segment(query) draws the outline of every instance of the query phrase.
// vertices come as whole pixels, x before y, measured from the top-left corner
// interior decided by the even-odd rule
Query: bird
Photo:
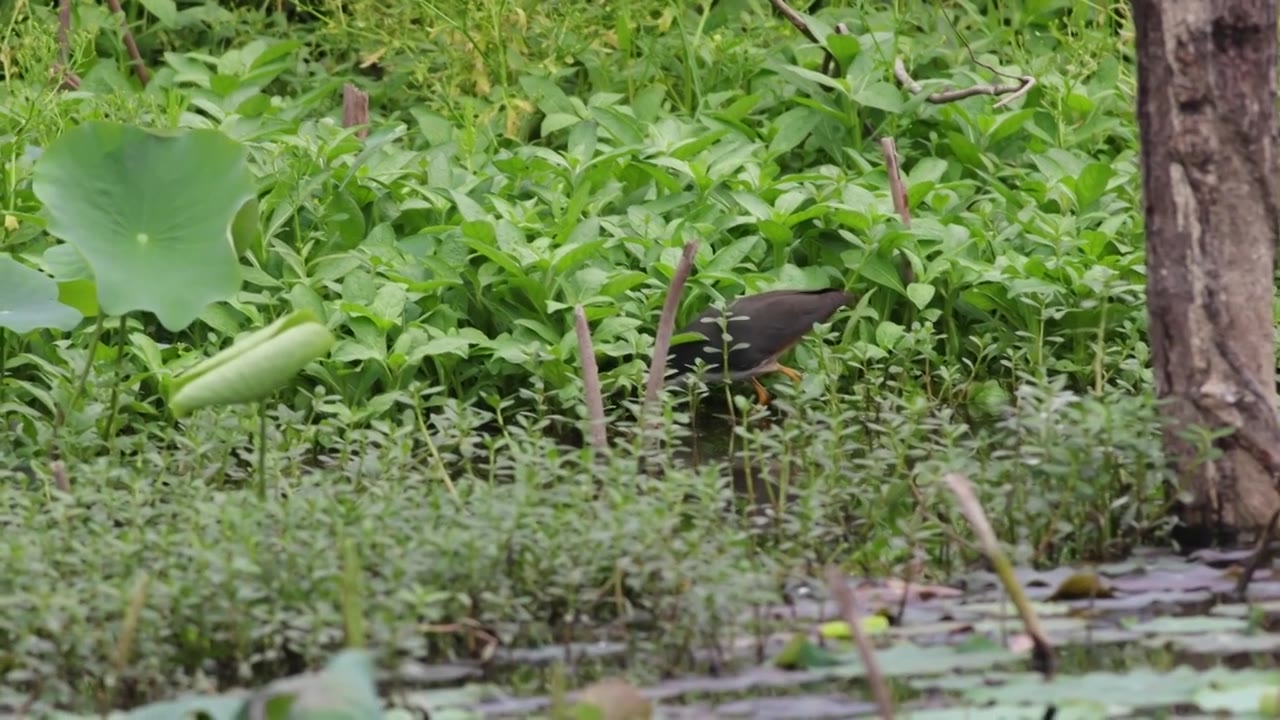
[[[686,342],[672,347],[668,363],[675,372],[668,380],[673,383],[686,381],[700,359],[708,366],[704,378],[709,382],[732,382],[751,379],[760,405],[767,405],[771,398],[757,377],[772,372],[781,372],[795,382],[800,382],[800,374],[777,361],[818,323],[825,322],[838,310],[854,300],[854,296],[841,289],[828,288],[819,290],[777,290],[740,297],[725,308],[713,307],[707,309],[677,332],[701,334],[704,340]],[[727,355],[728,373],[722,368]]]

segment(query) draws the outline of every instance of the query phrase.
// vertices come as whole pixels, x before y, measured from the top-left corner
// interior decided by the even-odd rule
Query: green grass
[[[103,5],[78,3],[71,49],[83,90],[56,93],[46,79],[57,52],[52,11],[26,5],[0,26],[0,147],[4,160],[0,249],[59,278],[30,178],[36,153],[69,127],[96,117],[155,127],[215,127],[250,147],[266,241],[246,254],[243,290],[183,331],[166,331],[148,314],[109,319],[96,346],[90,320],[74,331],[0,335],[0,405],[8,450],[0,460],[0,690],[81,709],[132,704],[205,683],[247,683],[312,666],[342,643],[342,547],[349,542],[361,558],[368,639],[388,668],[397,657],[442,658],[469,653],[463,638],[419,629],[469,618],[497,630],[506,644],[533,645],[598,634],[607,623],[645,613],[662,631],[634,630],[648,672],[681,670],[689,650],[731,635],[740,611],[829,560],[866,574],[894,574],[920,556],[934,579],[965,568],[976,556],[938,478],[951,469],[971,474],[1001,537],[1028,563],[1117,556],[1164,529],[1168,509],[1148,364],[1131,29],[1122,3],[946,3],[830,1],[817,18],[849,26],[850,69],[839,82],[816,77],[822,54],[758,0],[714,3],[357,0],[300,6],[281,16],[270,2],[187,5],[170,25],[126,3],[154,81],[138,90]],[[681,320],[717,298],[777,287],[843,286],[863,297],[794,352],[805,382],[771,381],[786,419],[728,429],[671,395],[661,477],[643,473],[628,435],[667,284],[684,242],[701,242]],[[256,417],[249,408],[206,410],[178,423],[167,414],[164,391],[177,371],[295,308],[315,311],[340,343],[268,404],[270,500],[254,495]],[[687,425],[705,426],[700,442],[745,451],[757,472],[780,461],[790,495],[766,519],[743,509],[725,466],[684,467]],[[602,466],[576,447],[584,413],[571,314],[576,302],[588,309],[617,446]],[[998,110],[989,96],[934,106],[900,91],[889,68],[897,55],[929,90],[1000,81],[969,58],[1038,80],[1026,97]],[[370,93],[374,128],[363,144],[338,126],[341,84],[350,80]],[[911,228],[894,214],[878,140],[895,137],[909,191]],[[112,662],[129,595],[142,572],[151,580],[132,653],[122,665]],[[69,470],[71,496],[53,490],[48,452],[57,445]],[[898,257],[912,263],[915,286],[899,281]],[[724,410],[723,387],[701,404]]]

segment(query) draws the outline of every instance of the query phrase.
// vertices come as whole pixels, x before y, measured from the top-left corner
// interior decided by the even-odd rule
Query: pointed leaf
[[[907,296],[918,309],[923,310],[928,306],[935,294],[935,286],[923,283],[912,283],[907,286],[906,291]]]

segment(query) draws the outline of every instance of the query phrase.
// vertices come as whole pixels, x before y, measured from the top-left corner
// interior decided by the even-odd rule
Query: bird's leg
[[[760,405],[768,405],[770,400],[770,395],[757,378],[752,377],[751,380],[757,395],[758,403]]]
[[[777,371],[782,373],[788,377],[794,382],[798,383],[801,382],[801,375],[796,371],[780,364],[775,367]]]

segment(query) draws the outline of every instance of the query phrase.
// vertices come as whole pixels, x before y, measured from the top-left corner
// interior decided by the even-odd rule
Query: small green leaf
[[[923,283],[910,283],[905,290],[908,297],[918,309],[923,310],[928,306],[935,294],[935,286]]]
[[[438,337],[431,340],[423,345],[413,348],[409,355],[409,360],[414,361],[429,356],[445,354],[454,354],[464,358],[468,355],[467,350],[473,345],[472,341],[464,337],[451,335]]]
[[[893,113],[900,112],[904,104],[904,98],[900,89],[894,85],[883,81],[879,81],[869,85],[855,93],[852,99],[861,105]]]
[[[544,76],[534,75],[524,75],[519,80],[520,85],[533,100],[537,108],[548,115],[557,114],[571,115],[578,119],[577,108],[569,97],[557,84],[553,79]]]
[[[159,20],[161,24],[167,27],[172,28],[177,25],[178,13],[176,3],[172,0],[140,0],[140,4]]]
[[[1087,208],[1103,196],[1114,173],[1110,165],[1098,162],[1092,162],[1085,166],[1076,180],[1075,187],[1076,200],[1080,209]]]
[[[578,123],[569,133],[567,155],[576,162],[579,167],[589,161],[594,156],[597,142],[597,123],[592,120]]]
[[[887,320],[882,322],[876,327],[875,335],[877,343],[882,349],[889,350],[893,349],[897,344],[905,335],[906,331],[902,325]]]
[[[465,221],[487,221],[491,220],[490,214],[476,202],[464,193],[450,188],[449,193],[453,199],[459,212]]]
[[[705,273],[725,273],[734,271],[737,267],[752,251],[761,241],[761,237],[754,235],[749,235],[738,239],[718,252],[714,256],[701,271]]]
[[[907,184],[911,186],[928,182],[939,182],[949,166],[945,160],[935,157],[925,157],[915,164],[908,173]]]
[[[841,68],[847,70],[862,48],[857,39],[849,35],[837,33],[831,33],[825,37],[825,43],[827,47],[835,57]]]
[[[801,632],[794,632],[791,639],[775,657],[773,661],[774,666],[787,670],[807,670],[815,668],[838,665],[839,661],[834,654],[825,648],[811,641],[807,633]]]
[[[1035,111],[1030,109],[1024,109],[999,115],[995,124],[989,133],[989,140],[996,143],[1020,131],[1035,115]]]
[[[819,113],[807,107],[801,106],[787,111],[777,118],[774,123],[775,132],[769,146],[769,155],[778,155],[789,151],[802,143],[814,129],[822,117]]]
[[[581,122],[581,120],[577,115],[560,113],[548,113],[545,117],[541,125],[540,132],[544,137],[564,128],[571,127]]]
[[[894,261],[885,255],[877,252],[872,252],[866,254],[854,263],[846,259],[846,265],[856,266],[861,275],[872,281],[901,293],[905,293],[905,289],[902,283],[898,268]],[[851,253],[845,253],[846,257]]]

